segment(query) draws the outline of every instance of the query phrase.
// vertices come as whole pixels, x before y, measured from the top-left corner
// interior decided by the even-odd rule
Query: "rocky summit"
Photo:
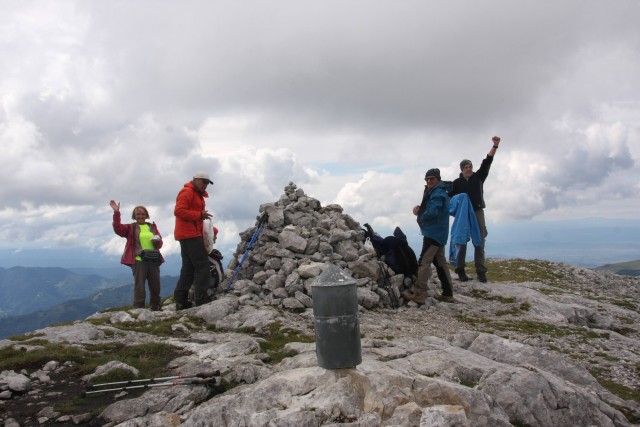
[[[474,280],[454,283],[454,302],[438,301],[439,285],[434,277],[425,305],[402,301],[400,291],[413,279],[395,274],[364,248],[362,226],[336,205],[323,206],[290,182],[278,202],[261,205],[258,213],[268,213],[268,220],[247,252],[260,223],[244,232],[221,287],[229,292],[219,292],[211,303],[177,312],[170,298],[157,313],[144,309],[115,309],[95,314],[82,321],[40,329],[28,334],[0,341],[0,417],[6,426],[57,425],[168,426],[626,426],[640,424],[640,279],[538,260],[489,260],[489,284]],[[355,285],[357,304],[353,319],[360,331],[361,362],[354,367],[327,370],[319,366],[315,335],[320,331],[314,311],[313,288],[329,266],[335,266]],[[245,254],[245,259],[232,283],[230,279]],[[400,308],[392,308],[393,296],[399,299]]]

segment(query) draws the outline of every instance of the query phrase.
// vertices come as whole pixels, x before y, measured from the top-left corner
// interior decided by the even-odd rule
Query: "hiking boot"
[[[419,304],[424,304],[426,300],[426,294],[424,293],[416,293],[412,291],[406,291],[402,293],[403,298],[407,300],[415,302]]]
[[[488,280],[487,279],[486,273],[482,272],[478,272],[477,275],[479,281],[483,283],[487,283]]]
[[[449,295],[439,295],[435,297],[437,300],[442,302],[451,303],[455,302],[454,299],[454,297]]]
[[[184,303],[176,303],[176,311],[179,311],[191,308],[193,307],[192,303],[189,301],[188,301]]]
[[[154,306],[156,305],[152,306],[151,307],[151,311],[160,311],[162,310],[160,306]]]
[[[470,280],[469,276],[467,276],[465,271],[464,268],[457,268],[454,270],[456,274],[457,274],[460,281],[461,282],[466,282]]]

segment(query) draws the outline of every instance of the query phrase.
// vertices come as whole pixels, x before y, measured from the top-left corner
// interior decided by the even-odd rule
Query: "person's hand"
[[[204,210],[201,213],[201,217],[203,220],[212,218],[213,216],[208,211]]]
[[[120,203],[113,200],[111,200],[110,203],[111,208],[115,211],[113,212],[118,212],[120,208]]]
[[[413,211],[413,214],[416,215],[418,214],[418,211],[420,207],[419,206],[415,206],[412,211]]]
[[[494,136],[492,139],[492,141],[494,145],[494,146],[498,146],[500,142],[500,140],[501,140],[499,136]]]

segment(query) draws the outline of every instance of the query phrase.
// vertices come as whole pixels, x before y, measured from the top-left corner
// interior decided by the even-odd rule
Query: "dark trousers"
[[[144,263],[140,261],[136,261],[131,267],[134,279],[134,293],[133,306],[136,308],[144,308],[145,306],[146,295],[145,290],[145,280],[148,284],[150,297],[150,304],[152,309],[159,309],[161,305],[160,292],[160,265],[154,264]]]
[[[418,264],[418,269],[414,292],[418,294],[425,294],[428,288],[428,281],[431,275],[431,263],[435,266],[437,275],[441,283],[442,289],[442,295],[447,296],[453,296],[452,281],[445,255],[444,247],[428,237],[423,237],[423,244]]]
[[[480,209],[475,212],[482,238],[480,246],[474,248],[474,260],[475,268],[477,273],[486,273],[487,269],[485,259],[485,241],[488,234],[485,221],[484,211]],[[466,260],[467,244],[465,244],[460,246],[460,248],[456,258],[456,266],[455,271],[459,274],[465,271]]]
[[[188,306],[188,293],[191,286],[194,286],[195,305],[201,305],[209,302],[207,295],[207,289],[209,285],[210,276],[209,265],[209,260],[205,249],[203,237],[197,237],[179,241],[181,249],[182,265],[179,279],[174,290],[174,299],[176,303],[181,306]]]

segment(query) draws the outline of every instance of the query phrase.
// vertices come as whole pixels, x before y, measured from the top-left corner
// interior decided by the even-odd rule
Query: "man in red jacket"
[[[213,183],[206,172],[197,172],[193,177],[192,181],[186,183],[177,196],[174,214],[176,219],[174,233],[175,240],[179,241],[181,249],[182,265],[179,279],[174,290],[174,299],[176,303],[176,311],[192,307],[187,298],[189,289],[193,283],[195,290],[195,302],[196,306],[209,302],[207,295],[207,289],[209,282],[209,262],[204,243],[203,232],[203,220],[213,217],[205,208],[205,198],[209,196],[206,190],[207,186]]]

